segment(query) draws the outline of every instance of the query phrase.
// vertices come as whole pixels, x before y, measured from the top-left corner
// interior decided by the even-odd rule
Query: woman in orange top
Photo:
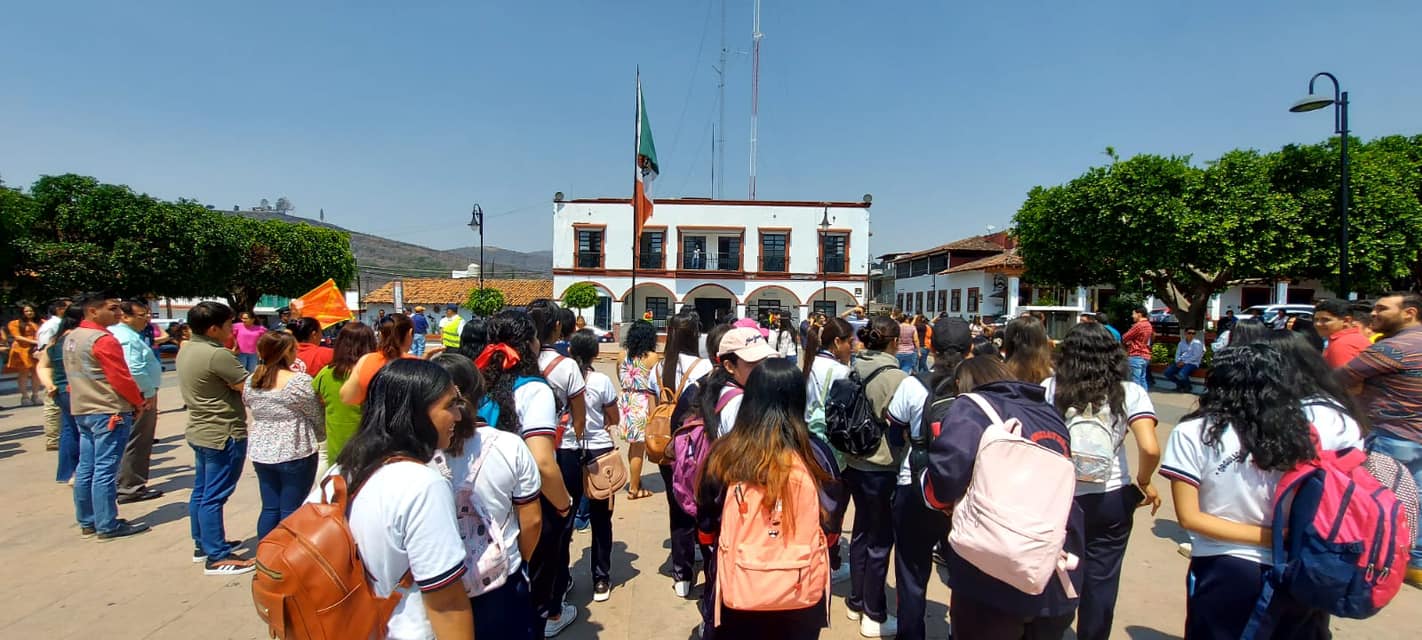
[[[17,374],[16,380],[20,398],[20,406],[41,405],[39,391],[41,387],[37,372],[37,362],[34,356],[35,349],[39,346],[47,347],[49,345],[38,345],[38,331],[39,327],[35,306],[27,304],[21,307],[21,317],[8,323],[8,330],[10,341],[10,348],[4,372]]]
[[[378,328],[378,338],[376,350],[361,357],[340,389],[340,397],[342,402],[353,405],[363,404],[371,379],[386,363],[403,358],[418,358],[409,353],[414,336],[412,320],[404,314],[397,313],[386,316],[381,322]]]

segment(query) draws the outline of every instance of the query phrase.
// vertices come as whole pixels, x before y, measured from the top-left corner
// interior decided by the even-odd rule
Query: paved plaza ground
[[[249,577],[203,577],[200,565],[192,563],[186,500],[191,486],[192,453],[182,437],[185,416],[173,373],[168,372],[160,396],[160,417],[150,486],[166,491],[162,499],[120,507],[120,516],[152,525],[155,530],[135,538],[105,543],[81,539],[74,521],[70,487],[53,482],[55,454],[43,451],[42,408],[19,408],[11,386],[0,400],[0,490],[5,517],[0,523],[0,563],[11,577],[0,610],[0,637],[50,639],[258,639],[268,637],[250,602]],[[559,636],[570,639],[690,639],[699,620],[693,602],[676,598],[666,575],[667,529],[663,496],[636,501],[619,498],[615,509],[611,600],[592,603],[587,534],[574,537],[575,585],[570,601],[579,608],[579,622]],[[1177,542],[1187,539],[1175,521],[1166,481],[1159,478],[1155,484],[1167,503],[1155,517],[1141,509],[1125,562],[1114,637],[1141,640],[1179,637],[1183,626],[1186,559],[1177,554]],[[1417,638],[1422,620],[1422,591],[1407,587],[1385,611],[1367,621],[1334,620],[1333,628],[1338,638]],[[229,537],[246,539],[245,549],[252,550],[259,502],[255,476],[249,463],[226,512]],[[1194,405],[1192,395],[1152,394],[1162,421],[1158,431],[1163,441],[1179,417]],[[929,588],[930,638],[947,638],[948,588],[938,579]],[[845,584],[835,586],[830,628],[821,637],[835,639],[858,638],[857,625],[844,620]],[[647,486],[660,493],[664,489],[654,469],[648,469]]]

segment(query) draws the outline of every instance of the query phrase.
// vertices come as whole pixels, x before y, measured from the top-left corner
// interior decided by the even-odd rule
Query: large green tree
[[[1014,220],[1020,251],[1032,280],[1061,285],[1115,284],[1119,289],[1151,293],[1171,307],[1185,326],[1201,326],[1210,296],[1239,280],[1316,277],[1333,286],[1337,281],[1337,149],[1328,142],[1319,145],[1293,146],[1269,155],[1250,150],[1232,150],[1200,169],[1187,158],[1142,155],[1091,169],[1065,185],[1033,188]],[[1382,138],[1358,147],[1353,159],[1351,246],[1354,288],[1369,291],[1385,289],[1390,281],[1410,274],[1422,245],[1422,206],[1418,199],[1422,152],[1418,138]]]
[[[299,223],[228,217],[225,223],[232,226],[227,232],[238,242],[241,262],[228,278],[224,294],[235,309],[251,311],[261,295],[300,296],[329,278],[334,279],[338,287],[345,288],[354,277],[356,268],[347,233]]]

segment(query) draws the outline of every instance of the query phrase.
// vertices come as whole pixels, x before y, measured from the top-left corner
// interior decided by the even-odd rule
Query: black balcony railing
[[[740,270],[740,259],[738,254],[727,254],[701,255],[694,254],[683,256],[682,270],[702,270],[735,271]]]
[[[845,257],[830,256],[824,260],[824,271],[827,273],[845,273],[847,270]]]
[[[787,259],[783,256],[767,256],[763,258],[763,265],[762,270],[766,272],[783,272],[787,271]]]
[[[602,267],[602,255],[594,253],[579,253],[577,256],[577,264],[578,268],[587,269],[594,269]]]
[[[660,253],[644,253],[640,255],[639,264],[639,269],[663,269],[664,265],[664,254]]]

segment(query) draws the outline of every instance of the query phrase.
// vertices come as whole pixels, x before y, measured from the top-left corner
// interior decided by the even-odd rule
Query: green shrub
[[[1172,356],[1170,348],[1166,344],[1160,343],[1154,343],[1151,349],[1152,354],[1151,361],[1152,364],[1170,364]]]
[[[506,299],[500,290],[491,288],[471,290],[465,305],[474,315],[486,317],[491,316],[504,308]]]

